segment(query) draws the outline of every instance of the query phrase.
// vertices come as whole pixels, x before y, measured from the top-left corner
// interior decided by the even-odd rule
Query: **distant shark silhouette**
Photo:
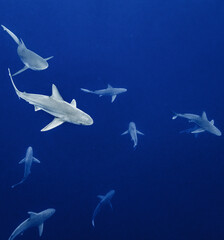
[[[112,208],[111,200],[115,193],[115,190],[112,190],[108,192],[105,196],[101,195],[96,196],[101,199],[100,200],[100,201],[94,211],[92,218],[92,226],[95,227],[95,218],[96,216],[100,211],[104,205],[109,204],[110,207]]]
[[[131,137],[131,139],[132,139],[134,143],[133,147],[135,148],[137,146],[138,140],[137,134],[143,135],[145,134],[141,132],[136,129],[136,126],[134,122],[131,122],[130,121],[129,126],[128,130],[121,134],[122,135],[124,135],[129,133]]]
[[[4,30],[9,34],[18,45],[17,52],[21,60],[24,64],[26,66],[20,70],[12,75],[13,76],[17,75],[23,72],[28,69],[36,70],[36,71],[40,70],[44,70],[48,68],[48,63],[47,61],[54,57],[53,56],[46,58],[45,59],[38,55],[32,51],[26,48],[26,47],[23,41],[18,39],[18,37],[8,29],[5,26],[1,25]]]
[[[174,115],[172,118],[173,120],[179,117],[185,118],[189,120],[189,122],[191,122],[195,123],[198,127],[197,129],[192,129],[191,133],[196,134],[201,133],[206,131],[213,134],[217,136],[221,136],[222,134],[220,130],[216,127],[214,125],[214,120],[209,121],[205,112],[203,112],[201,116],[194,114],[187,114],[189,113],[184,114],[174,113]]]
[[[31,172],[30,170],[33,162],[38,163],[40,163],[40,161],[34,157],[33,156],[33,151],[32,147],[28,147],[25,158],[20,161],[19,164],[20,164],[24,163],[25,165],[24,176],[22,180],[18,183],[13,185],[12,188],[16,187],[18,185],[23,183],[28,177]]]
[[[35,109],[35,111],[42,110],[46,112],[55,117],[54,120],[41,130],[42,131],[46,131],[50,130],[59,126],[65,122],[67,122],[79,125],[92,125],[93,121],[91,117],[90,116],[79,109],[78,109],[76,105],[76,100],[75,102],[74,98],[70,104],[64,101],[59,92],[57,88],[53,83],[52,88],[52,95],[50,96],[43,95],[37,94],[33,94],[24,92],[20,92],[16,87],[13,81],[10,71],[10,69],[8,69],[10,78],[13,86],[19,98],[21,98],[33,105],[34,105]]]
[[[127,91],[127,89],[123,88],[113,88],[112,86],[108,84],[108,87],[105,89],[98,90],[92,91],[87,89],[81,88],[81,90],[85,92],[95,94],[100,96],[98,97],[105,96],[111,96],[112,98],[111,102],[113,103],[117,96],[119,94],[123,93]]]
[[[39,213],[29,212],[27,213],[31,216],[28,219],[23,222],[15,229],[11,235],[8,240],[12,240],[17,236],[21,234],[23,234],[23,232],[32,227],[38,227],[39,229],[39,236],[42,236],[43,230],[43,226],[45,221],[49,218],[55,213],[55,209],[51,208],[48,209],[43,211]]]

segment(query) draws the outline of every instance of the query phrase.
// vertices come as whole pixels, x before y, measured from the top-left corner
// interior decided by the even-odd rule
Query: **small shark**
[[[52,208],[47,209],[39,213],[29,212],[27,213],[31,216],[23,222],[15,229],[11,235],[8,240],[12,240],[17,236],[21,234],[23,234],[23,232],[32,227],[38,227],[39,229],[39,236],[41,237],[43,232],[43,228],[44,222],[54,214],[56,210]]]
[[[96,207],[93,214],[92,219],[92,226],[95,227],[95,218],[96,216],[100,211],[104,205],[109,204],[109,205],[111,208],[112,210],[112,207],[111,200],[115,193],[115,190],[113,190],[109,191],[104,197],[103,195],[99,195],[97,196],[100,200],[100,201]]]
[[[17,52],[21,60],[24,64],[25,65],[24,68],[13,74],[13,76],[17,75],[23,72],[28,69],[31,69],[36,71],[48,69],[48,63],[47,61],[54,57],[52,56],[47,58],[43,58],[32,51],[26,48],[26,47],[22,39],[20,41],[17,36],[8,29],[5,26],[1,25],[3,29],[4,30],[9,34],[18,45]]]
[[[127,89],[123,88],[114,88],[110,85],[108,83],[108,87],[106,89],[98,90],[93,91],[82,88],[80,89],[83,91],[89,93],[91,93],[99,95],[99,97],[104,96],[112,96],[112,100],[111,102],[113,103],[117,96],[119,94],[123,93],[127,91]]]
[[[189,122],[191,122],[195,123],[198,127],[197,129],[193,129],[191,132],[191,133],[196,134],[201,133],[206,131],[211,133],[217,136],[221,136],[222,134],[220,130],[216,127],[214,125],[214,120],[209,121],[205,112],[203,112],[201,116],[195,114],[191,114],[185,113],[187,114],[181,114],[175,113],[175,114],[172,118],[173,120],[179,117],[185,118],[189,120]]]
[[[134,145],[133,147],[135,148],[137,145],[138,141],[137,134],[144,135],[144,134],[136,129],[136,126],[134,122],[130,122],[129,125],[129,126],[128,130],[121,134],[122,135],[128,134],[129,133],[131,137],[132,141],[133,139]]]
[[[40,161],[34,157],[33,156],[33,151],[32,147],[28,147],[25,158],[20,161],[19,164],[20,164],[24,163],[25,165],[24,176],[22,180],[18,183],[11,186],[13,188],[20,184],[22,184],[28,177],[31,172],[31,170],[30,172],[31,166],[33,162],[38,163],[40,163]]]
[[[33,94],[24,92],[20,92],[16,87],[13,81],[10,71],[10,69],[8,69],[10,78],[13,86],[19,98],[21,98],[33,105],[34,105],[35,109],[35,111],[42,110],[46,112],[55,117],[54,120],[41,130],[42,132],[50,130],[59,126],[65,122],[67,122],[79,125],[91,125],[93,124],[93,120],[89,115],[77,108],[76,102],[74,98],[71,103],[65,102],[61,96],[57,88],[53,83],[52,88],[52,95],[50,96],[43,95],[37,94]]]

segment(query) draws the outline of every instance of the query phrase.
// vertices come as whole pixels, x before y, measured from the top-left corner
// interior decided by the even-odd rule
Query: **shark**
[[[52,94],[51,96],[47,96],[45,95],[28,93],[19,91],[16,87],[13,80],[10,70],[11,69],[8,69],[9,75],[13,86],[18,97],[24,100],[32,105],[34,105],[34,110],[37,111],[42,110],[46,112],[55,117],[52,122],[50,122],[47,126],[40,130],[42,131],[42,132],[50,130],[59,126],[65,122],[66,122],[78,125],[83,125],[88,126],[93,124],[93,120],[88,114],[77,108],[77,104],[74,98],[71,103],[65,102],[61,96],[57,88],[53,83],[52,86]]]
[[[29,216],[30,217],[23,222],[15,229],[11,235],[8,240],[12,240],[17,236],[24,233],[24,231],[32,227],[38,227],[39,231],[39,235],[41,238],[43,231],[44,222],[48,219],[54,214],[56,210],[52,208],[50,208],[38,213],[32,212],[28,212]]]
[[[27,70],[27,69],[31,69],[37,71],[44,70],[48,68],[49,65],[47,61],[53,58],[53,56],[47,58],[43,58],[34,52],[28,49],[25,45],[22,39],[19,40],[17,36],[7,28],[3,25],[1,25],[3,29],[4,30],[8,33],[17,44],[18,45],[17,50],[17,52],[21,60],[24,64],[24,67],[20,70],[13,74],[13,76],[15,76]]]
[[[111,200],[115,193],[115,190],[113,190],[109,191],[106,195],[100,195],[96,196],[100,199],[100,201],[96,207],[93,213],[92,220],[92,226],[95,227],[95,218],[101,210],[104,205],[108,205],[108,203],[112,210],[112,207]]]
[[[217,136],[221,136],[222,134],[220,130],[216,127],[214,125],[214,120],[209,121],[207,117],[207,115],[205,111],[204,110],[201,116],[199,115],[186,113],[184,114],[174,113],[174,115],[172,118],[173,120],[177,118],[178,117],[184,118],[190,120],[188,121],[194,123],[199,127],[195,129],[192,129],[191,133],[194,134],[198,134],[206,131]]]
[[[143,135],[145,134],[141,132],[136,129],[136,124],[134,122],[130,122],[129,125],[129,126],[128,130],[122,133],[121,135],[125,135],[129,133],[133,142],[134,142],[133,148],[135,148],[137,145],[138,141],[137,134]]]
[[[16,186],[21,184],[27,179],[31,172],[31,169],[30,171],[33,162],[38,163],[40,163],[40,161],[34,157],[33,156],[33,150],[31,146],[29,147],[28,147],[25,158],[20,161],[19,164],[25,163],[23,164],[25,164],[24,175],[23,179],[19,182],[18,183],[11,186],[12,188],[16,187]]]
[[[116,88],[112,87],[109,83],[108,86],[106,89],[96,90],[92,91],[87,89],[81,88],[81,90],[85,92],[95,94],[100,96],[98,97],[105,96],[111,96],[112,98],[111,102],[113,103],[117,96],[117,95],[128,91],[127,90],[126,88]]]

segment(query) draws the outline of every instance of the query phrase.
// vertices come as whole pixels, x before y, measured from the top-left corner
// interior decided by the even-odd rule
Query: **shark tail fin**
[[[9,68],[8,67],[9,76],[11,80],[13,86],[16,92],[16,93],[20,99],[20,92],[16,87],[13,80],[11,73]]]
[[[21,181],[11,186],[11,188],[15,188],[17,186],[21,184],[25,181],[25,179],[24,177]]]
[[[93,93],[95,92],[87,89],[81,88],[81,90],[87,93]]]
[[[15,34],[8,29],[3,25],[1,25],[3,29],[4,30],[12,37],[15,42],[19,45],[21,44],[21,42]]]

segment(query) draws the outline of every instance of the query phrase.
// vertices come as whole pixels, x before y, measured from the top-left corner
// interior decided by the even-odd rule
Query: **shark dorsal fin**
[[[63,102],[63,99],[60,94],[57,88],[53,83],[52,86],[52,93],[51,97],[55,99],[56,100],[62,100]]]
[[[102,200],[104,197],[103,195],[98,195],[97,197]]]
[[[108,88],[114,88],[109,84],[108,84]]]
[[[29,211],[28,214],[30,215],[30,219],[31,218],[37,215],[37,213]]]
[[[75,99],[74,98],[71,102],[71,105],[76,108],[77,108],[77,104]]]
[[[203,112],[202,115],[202,119],[207,120],[207,117],[206,112]]]
[[[214,124],[214,120],[211,120],[210,122],[213,126]]]

